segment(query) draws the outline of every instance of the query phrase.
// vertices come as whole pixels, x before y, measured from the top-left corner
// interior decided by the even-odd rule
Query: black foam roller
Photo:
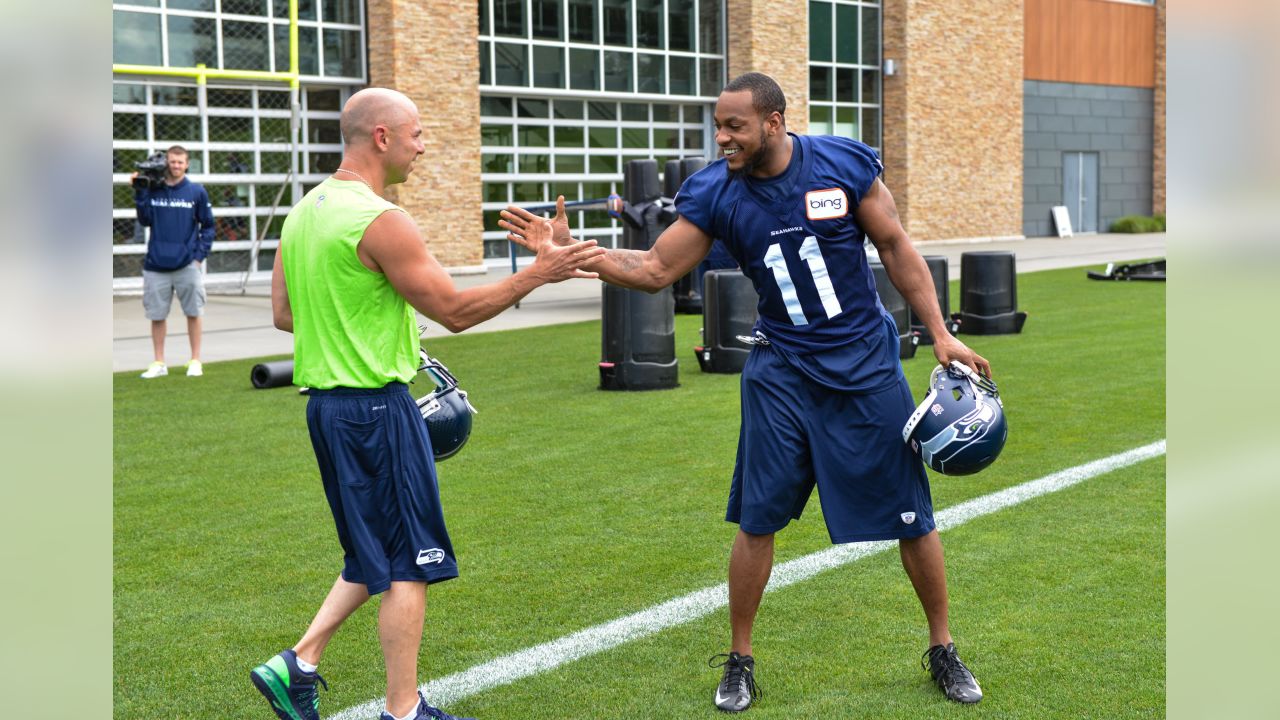
[[[256,364],[251,371],[251,382],[256,389],[266,389],[292,385],[293,380],[294,360],[282,360]]]

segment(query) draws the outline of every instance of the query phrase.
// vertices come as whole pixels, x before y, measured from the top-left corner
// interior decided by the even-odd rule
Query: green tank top
[[[377,388],[393,381],[409,382],[417,372],[419,343],[415,312],[382,273],[372,271],[360,261],[356,248],[369,224],[385,211],[404,211],[376,194],[362,182],[329,179],[308,192],[286,217],[281,234],[282,264],[294,325],[294,385],[325,389],[338,387]]]

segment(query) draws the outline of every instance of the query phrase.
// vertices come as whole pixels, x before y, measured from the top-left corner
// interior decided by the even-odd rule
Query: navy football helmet
[[[457,380],[443,364],[420,349],[421,364],[418,372],[425,374],[434,384],[434,390],[416,401],[420,411],[427,425],[435,460],[442,461],[458,453],[468,440],[472,427],[472,415],[477,412],[467,398],[467,393],[459,388]]]
[[[993,381],[976,373],[964,364],[952,360],[949,367],[937,366],[931,376],[929,393],[912,414],[903,429],[903,438],[917,455],[933,470],[946,475],[966,475],[978,472],[996,460],[1007,440],[1007,425],[997,387]]]

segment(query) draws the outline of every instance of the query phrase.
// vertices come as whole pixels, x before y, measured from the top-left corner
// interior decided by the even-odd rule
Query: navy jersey
[[[854,211],[883,169],[875,151],[859,142],[839,137],[791,135],[794,154],[784,174],[766,180],[729,172],[722,158],[687,179],[675,199],[680,215],[725,244],[759,294],[757,327],[796,369],[828,387],[842,391],[871,392],[895,381],[900,370],[895,332],[885,333],[885,323],[894,324],[880,303],[864,249],[865,233],[855,220]]]

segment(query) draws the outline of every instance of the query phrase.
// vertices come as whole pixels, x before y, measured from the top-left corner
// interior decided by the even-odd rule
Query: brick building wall
[[[727,81],[750,70],[770,75],[778,82],[787,100],[786,120],[789,131],[803,133],[808,130],[808,57],[808,0],[775,0],[768,2],[745,0],[726,0]]]
[[[1166,213],[1166,165],[1165,142],[1166,102],[1166,74],[1165,65],[1166,45],[1165,40],[1166,0],[1156,0],[1155,85],[1153,95],[1154,112],[1153,123],[1152,176],[1152,213],[1157,214]]]
[[[882,55],[885,60],[892,60],[897,66],[894,75],[882,75],[882,137],[881,154],[884,167],[883,180],[893,195],[903,225],[909,229],[911,217],[912,178],[909,172],[908,137],[907,89],[905,68],[907,64],[907,0],[884,0],[882,7]]]
[[[1024,24],[1022,3],[1017,0],[940,0],[928,3],[905,0],[886,0],[884,7],[884,57],[899,64],[896,75],[884,78],[884,156],[887,183],[895,196],[907,231],[916,240],[976,237],[1009,237],[1022,235],[1022,96]]]
[[[419,225],[431,253],[443,266],[457,270],[483,266],[480,163],[478,18],[475,3],[459,3],[446,0],[367,0],[369,71],[370,86],[395,88],[410,97],[419,107],[426,150],[408,181],[394,189],[389,198],[406,209]]]

